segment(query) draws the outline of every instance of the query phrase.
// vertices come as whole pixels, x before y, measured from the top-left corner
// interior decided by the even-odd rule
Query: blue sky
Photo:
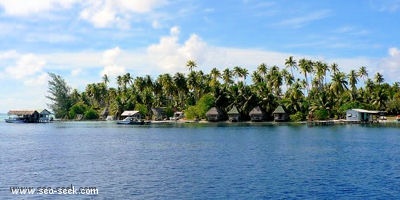
[[[47,91],[48,71],[62,75],[72,87],[83,90],[87,83],[100,81],[102,74],[106,73],[112,77],[129,72],[134,76],[149,74],[154,77],[161,73],[186,72],[185,62],[190,59],[195,60],[201,70],[208,71],[214,67],[221,69],[238,65],[253,70],[261,63],[283,67],[285,57],[293,56],[297,59],[306,58],[339,64],[340,69],[346,72],[366,65],[371,77],[377,72],[382,73],[386,81],[391,82],[400,81],[400,40],[398,36],[400,15],[400,0],[326,0],[322,1],[312,0],[303,1],[287,0],[264,1],[258,0],[233,0],[229,1],[191,0],[88,0],[84,1],[74,0],[0,0],[0,107],[0,112],[6,112],[11,109],[44,108],[48,102],[45,97]]]

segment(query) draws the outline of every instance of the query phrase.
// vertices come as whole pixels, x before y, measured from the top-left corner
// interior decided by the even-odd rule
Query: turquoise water
[[[72,185],[79,187],[97,187],[100,194],[72,196],[79,199],[265,199],[397,199],[400,195],[400,128],[372,127],[355,125],[320,127],[260,125],[193,124],[137,126],[118,126],[113,123],[99,122],[61,122],[46,124],[8,124],[1,122],[0,127],[0,199],[64,199],[73,197],[65,195],[11,195],[10,186],[33,187],[60,187]]]

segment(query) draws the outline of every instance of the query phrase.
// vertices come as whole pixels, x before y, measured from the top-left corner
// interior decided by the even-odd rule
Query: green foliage
[[[206,113],[215,103],[215,99],[213,95],[211,94],[207,94],[200,98],[200,99],[196,105],[195,106],[191,106],[185,111],[185,115],[187,119],[205,118],[206,117]]]
[[[315,110],[313,114],[314,115],[314,119],[317,120],[325,120],[329,118],[329,114],[327,110],[325,109],[318,109],[320,110]]]
[[[75,119],[78,114],[83,114],[81,115],[85,114],[85,113],[88,108],[89,107],[82,102],[79,102],[75,104],[70,108],[69,113],[69,119]]]
[[[191,107],[187,107],[189,108],[185,110],[185,117],[190,120],[192,120],[198,118],[199,118],[198,111],[197,112],[197,107],[195,106],[189,106]]]
[[[305,115],[301,112],[297,112],[294,114],[290,115],[290,121],[297,122],[304,121],[305,119]]]
[[[50,79],[48,82],[48,90],[49,96],[45,96],[51,101],[50,107],[53,111],[55,113],[55,117],[58,118],[67,118],[69,113],[70,108],[72,105],[72,100],[70,96],[70,88],[62,77],[53,73],[49,73]]]
[[[146,106],[147,105],[141,104],[136,104],[135,109],[135,110],[139,111],[139,113],[143,116],[147,116],[149,112]]]
[[[92,108],[88,109],[87,111],[85,111],[84,115],[84,119],[89,120],[94,120],[99,118],[99,116],[97,112]]]

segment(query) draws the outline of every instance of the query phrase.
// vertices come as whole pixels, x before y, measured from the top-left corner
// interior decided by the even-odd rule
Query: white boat
[[[144,121],[139,119],[135,117],[126,117],[126,118],[122,120],[118,120],[117,123],[118,124],[133,125],[143,125],[144,123]]]
[[[26,121],[25,119],[17,117],[10,117],[7,119],[5,119],[5,122],[8,123],[25,123]]]

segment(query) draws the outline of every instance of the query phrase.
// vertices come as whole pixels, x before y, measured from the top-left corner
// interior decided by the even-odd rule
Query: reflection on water
[[[127,199],[234,199],[297,198],[302,199],[319,198],[326,199],[349,198],[394,198],[400,196],[400,136],[398,128],[354,125],[330,126],[331,127],[283,126],[268,124],[163,124],[140,126],[123,126],[110,122],[58,122],[46,124],[12,124],[0,123],[0,174],[0,199],[14,198],[9,191],[9,186],[67,186],[71,184],[78,186],[98,186],[99,194],[94,198]],[[31,195],[28,199],[64,199],[69,196],[55,195]],[[92,197],[78,196],[83,199]]]

